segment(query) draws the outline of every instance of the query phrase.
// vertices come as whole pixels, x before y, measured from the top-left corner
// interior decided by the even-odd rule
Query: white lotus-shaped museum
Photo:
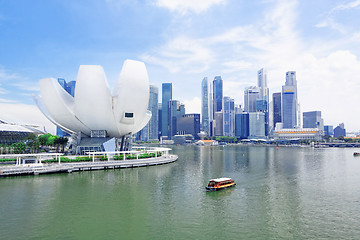
[[[39,80],[41,96],[35,98],[38,106],[45,116],[56,125],[68,133],[77,135],[81,133],[89,137],[98,130],[106,133],[106,137],[113,137],[118,138],[138,132],[147,124],[151,117],[151,113],[148,109],[149,93],[149,81],[147,71],[144,63],[138,61],[126,60],[123,66],[114,91],[111,93],[103,68],[97,65],[81,65],[78,72],[74,97],[64,90],[55,78],[47,78]]]

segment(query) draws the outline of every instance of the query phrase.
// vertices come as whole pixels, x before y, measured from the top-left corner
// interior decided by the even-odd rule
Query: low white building
[[[322,140],[323,136],[323,131],[322,131],[317,128],[296,128],[292,129],[275,129],[273,136],[275,140],[279,139],[286,140],[305,139],[312,139],[318,141]]]

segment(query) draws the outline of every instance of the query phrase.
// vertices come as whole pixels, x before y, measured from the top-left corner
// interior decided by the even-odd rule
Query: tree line
[[[51,149],[56,149],[58,153],[61,147],[61,152],[64,152],[65,147],[69,140],[65,137],[59,137],[55,135],[49,134],[37,135],[31,132],[23,141],[14,143],[10,145],[8,144],[0,144],[0,154],[8,154],[15,153],[13,154],[32,153],[37,153]]]

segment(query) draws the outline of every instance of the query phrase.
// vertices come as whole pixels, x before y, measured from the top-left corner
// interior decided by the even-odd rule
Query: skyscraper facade
[[[149,107],[149,109],[152,113],[152,116],[148,124],[149,126],[149,140],[154,140],[158,139],[158,89],[156,86],[150,85]]]
[[[249,113],[243,112],[244,113],[239,113],[235,115],[235,136],[242,139],[245,138],[249,137]]]
[[[182,135],[187,134],[192,134],[195,139],[199,139],[200,127],[200,114],[186,114],[181,117],[178,118],[177,123],[177,130],[178,134]]]
[[[297,93],[297,89],[296,72],[294,71],[290,71],[286,73],[286,81],[284,86],[282,86],[282,115],[281,113],[282,117],[283,128],[294,128],[298,127],[298,108]]]
[[[257,105],[256,103],[259,98],[260,94],[260,90],[258,87],[252,86],[247,88],[246,88],[244,92],[244,111],[247,112],[256,112],[257,110]]]
[[[223,112],[221,111],[217,111],[219,112],[215,112],[215,117],[213,123],[213,129],[214,136],[222,136],[224,135],[223,128]]]
[[[263,68],[258,71],[258,80],[259,94],[259,98],[265,100],[266,100],[267,104],[269,101],[269,89],[267,85],[267,77],[266,72]]]
[[[185,108],[184,104],[181,104],[180,101],[176,100],[170,100],[170,137],[168,138],[172,138],[172,136],[177,135],[177,122],[178,118],[183,117],[185,114]]]
[[[235,108],[234,99],[233,99],[229,97],[224,97],[223,100],[223,135],[226,136],[235,136]]]
[[[303,128],[317,128],[321,131],[325,130],[324,129],[324,125],[323,120],[321,117],[321,111],[311,111],[309,112],[303,112]]]
[[[162,135],[162,103],[159,103],[158,106],[158,138],[159,140]]]
[[[223,91],[223,81],[221,77],[222,76],[216,76],[213,81],[213,117],[215,120],[215,113],[221,111],[222,109]]]
[[[330,135],[330,136],[334,135],[334,129],[332,125],[325,125],[324,128],[324,134],[326,135]]]
[[[207,76],[202,81],[202,88],[201,97],[202,95],[201,102],[202,102],[201,113],[202,120],[201,123],[202,129],[209,137],[210,133],[210,100],[209,87],[210,87]]]
[[[261,138],[265,137],[265,113],[261,112],[250,112],[249,115],[249,137],[252,138]]]
[[[346,135],[346,129],[344,128],[344,124],[342,123],[340,124],[335,128],[334,127],[333,133],[334,131],[334,137],[337,138],[341,136],[345,137]]]
[[[273,93],[273,128],[275,128],[276,124],[281,122],[281,92],[277,92],[279,93]]]
[[[266,70],[263,68],[258,71],[258,82],[259,94],[259,98],[257,101],[257,111],[259,112],[263,112],[265,115],[265,134],[267,137],[269,130],[269,89],[267,85],[267,77]]]
[[[169,140],[171,138],[171,134],[170,127],[171,123],[170,112],[170,101],[172,98],[172,83],[163,83],[162,86],[162,118],[161,135],[164,136],[168,136]]]

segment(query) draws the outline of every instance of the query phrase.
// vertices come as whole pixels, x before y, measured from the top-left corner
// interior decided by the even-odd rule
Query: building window
[[[124,116],[126,117],[124,118],[133,118],[134,117],[134,113],[131,113],[125,112]]]

